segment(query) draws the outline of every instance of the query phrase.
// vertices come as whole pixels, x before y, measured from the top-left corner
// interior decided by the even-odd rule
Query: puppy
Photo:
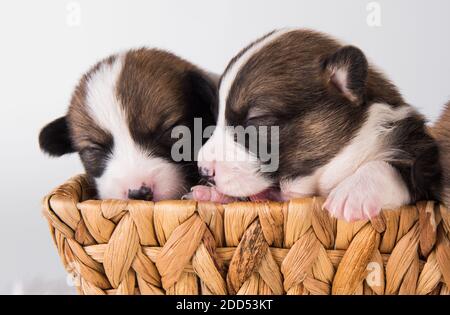
[[[195,159],[175,162],[172,158],[171,149],[176,140],[171,135],[173,127],[182,125],[192,130],[195,118],[201,118],[204,126],[213,124],[215,119],[213,113],[217,99],[217,88],[212,78],[194,65],[170,53],[155,49],[139,49],[112,56],[98,63],[84,75],[75,90],[66,116],[59,118],[45,126],[40,133],[39,140],[42,150],[53,156],[61,156],[68,153],[78,152],[87,174],[92,178],[96,185],[99,199],[134,199],[149,200],[178,199],[193,185],[199,180]]]
[[[442,193],[442,200],[446,206],[450,208],[450,101],[445,107],[443,112],[441,116],[436,123],[432,129],[432,132],[438,143],[439,148],[440,152],[440,159],[443,172],[442,181],[443,192]]]
[[[374,217],[384,208],[394,208],[423,199],[440,199],[442,190],[438,146],[426,129],[424,119],[415,109],[406,103],[395,86],[370,64],[361,50],[355,47],[343,45],[326,35],[308,30],[290,30],[285,29],[271,32],[251,44],[232,59],[221,78],[219,88],[219,111],[216,131],[199,152],[199,166],[202,174],[216,183],[214,188],[202,186],[194,187],[193,196],[198,200],[229,201],[230,197],[249,197],[253,200],[264,199],[270,194],[273,198],[273,188],[279,189],[278,200],[317,195],[327,196],[324,206],[335,217],[352,221]],[[261,136],[261,126],[278,127],[278,138],[272,138],[266,130],[265,144],[269,145],[276,139],[279,150],[277,169],[270,172],[262,171],[268,162],[261,159],[261,152],[245,142],[239,142],[230,127],[254,127]],[[241,158],[229,160],[230,152]]]

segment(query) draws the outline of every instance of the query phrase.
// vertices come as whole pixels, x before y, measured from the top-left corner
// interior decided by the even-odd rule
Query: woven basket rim
[[[426,201],[394,210],[384,210],[380,216],[372,220],[348,223],[332,218],[321,207],[324,198],[316,197],[296,199],[285,202],[261,202],[239,201],[228,204],[218,204],[188,200],[141,201],[105,200],[93,199],[93,186],[84,174],[72,178],[45,197],[43,203],[43,212],[48,221],[52,237],[64,265],[68,271],[78,275],[80,282],[77,289],[82,294],[306,294],[449,294],[450,280],[450,214],[446,208],[432,201]],[[376,262],[381,266],[382,286],[370,286],[366,277],[370,262]]]

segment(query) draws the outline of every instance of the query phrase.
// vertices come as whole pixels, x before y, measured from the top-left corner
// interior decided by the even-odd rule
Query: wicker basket
[[[319,198],[293,200],[287,203],[265,202],[256,203],[244,202],[222,205],[189,201],[165,201],[161,202],[89,200],[94,191],[85,176],[77,176],[58,188],[44,199],[44,214],[49,223],[51,233],[66,270],[76,276],[79,294],[252,294],[450,294],[450,214],[447,209],[431,201],[384,212],[376,220],[351,223],[336,221],[320,208],[323,200]]]

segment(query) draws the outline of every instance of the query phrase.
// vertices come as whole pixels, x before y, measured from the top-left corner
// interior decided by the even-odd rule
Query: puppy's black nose
[[[145,186],[143,186],[139,189],[133,190],[128,190],[128,197],[129,199],[138,200],[144,200],[148,201],[152,200],[153,196],[151,189]]]
[[[211,170],[207,168],[201,167],[199,167],[199,172],[202,177],[208,178],[210,177],[214,177],[214,170]]]

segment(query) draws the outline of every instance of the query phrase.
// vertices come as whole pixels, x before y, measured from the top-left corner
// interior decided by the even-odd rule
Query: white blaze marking
[[[294,30],[287,28],[276,31],[251,47],[238,59],[235,62],[225,74],[222,80],[219,90],[219,112],[217,126],[220,127],[225,126],[225,110],[226,104],[230,90],[232,86],[237,75],[243,66],[248,62],[250,58],[258,52],[264,47],[278,38],[283,35]]]
[[[128,189],[138,189],[144,184],[148,186],[153,190],[155,200],[160,199],[174,198],[183,192],[184,178],[178,166],[161,158],[152,156],[151,152],[142,149],[133,139],[131,135],[126,114],[116,94],[116,86],[125,62],[125,55],[119,55],[112,64],[103,63],[87,82],[87,104],[89,113],[98,125],[112,135],[114,143],[112,154],[108,159],[106,168],[101,177],[96,179],[98,191],[101,198],[126,199]]]

